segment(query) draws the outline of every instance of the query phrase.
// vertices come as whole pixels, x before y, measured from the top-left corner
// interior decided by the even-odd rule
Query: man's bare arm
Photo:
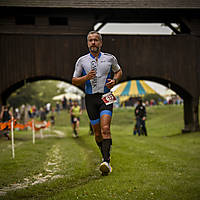
[[[121,69],[115,73],[114,72],[114,76],[113,79],[116,80],[116,84],[121,80],[122,76],[122,70]]]
[[[108,80],[108,84],[107,82],[106,85],[110,90],[114,85],[116,85],[121,78],[122,76],[122,71],[120,68],[120,70],[114,73],[114,75],[113,79],[106,79]]]
[[[90,80],[94,78],[96,74],[97,73],[93,70],[91,70],[87,75],[80,77],[73,77],[72,80],[72,84],[78,86],[82,85],[88,80]]]

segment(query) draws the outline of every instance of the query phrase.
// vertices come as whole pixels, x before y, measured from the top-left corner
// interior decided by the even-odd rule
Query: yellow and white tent
[[[156,91],[151,88],[145,81],[141,80],[132,80],[130,81],[124,82],[120,84],[119,85],[113,92],[114,95],[120,98],[120,103],[121,103],[127,100],[131,97],[141,97],[145,95],[146,94],[156,94]]]

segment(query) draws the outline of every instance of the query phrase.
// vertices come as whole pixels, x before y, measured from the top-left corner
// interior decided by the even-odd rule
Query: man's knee
[[[94,130],[95,135],[96,137],[100,137],[101,135],[101,131],[99,130]]]
[[[101,130],[102,136],[110,136],[110,126],[108,125],[104,125]]]

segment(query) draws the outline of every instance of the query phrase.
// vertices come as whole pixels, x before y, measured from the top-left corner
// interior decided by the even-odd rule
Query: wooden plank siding
[[[171,0],[16,0],[1,0],[0,2],[0,6],[5,6],[26,7],[52,7],[57,8],[55,7],[61,8],[59,7],[72,8],[124,8],[200,8],[200,4],[199,0],[175,0],[177,1]]]
[[[119,60],[124,72],[123,80],[135,79],[140,78],[151,80],[156,80],[161,83],[167,85],[168,82],[174,84],[174,88],[180,95],[184,95],[184,91],[192,96],[196,96],[200,95],[200,84],[199,80],[200,74],[197,74],[199,65],[196,55],[200,53],[200,47],[199,42],[195,37],[187,36],[129,36],[105,35],[103,38],[103,51],[113,53]],[[1,71],[0,78],[1,82],[0,87],[0,93],[2,93],[10,87],[26,79],[42,78],[46,77],[71,82],[72,75],[75,63],[78,57],[88,52],[85,35],[57,36],[16,35],[0,35],[0,67]]]

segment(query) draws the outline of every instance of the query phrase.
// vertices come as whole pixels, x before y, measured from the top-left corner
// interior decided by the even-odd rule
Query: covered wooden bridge
[[[107,23],[111,22],[115,23],[162,23],[171,28],[175,34],[171,35],[103,35],[103,51],[112,53],[117,57],[124,72],[122,81],[136,79],[140,79],[154,81],[170,87],[184,99],[184,131],[192,131],[199,130],[199,120],[198,111],[200,91],[200,0],[156,0],[152,1],[148,0],[97,0],[93,1],[73,0],[2,0],[0,3],[0,104],[6,103],[6,100],[13,91],[22,86],[27,82],[45,79],[53,79],[65,81],[70,83],[74,67],[75,62],[79,56],[88,52],[86,42],[86,35],[88,31],[93,30],[95,24],[100,23],[99,30]]]

